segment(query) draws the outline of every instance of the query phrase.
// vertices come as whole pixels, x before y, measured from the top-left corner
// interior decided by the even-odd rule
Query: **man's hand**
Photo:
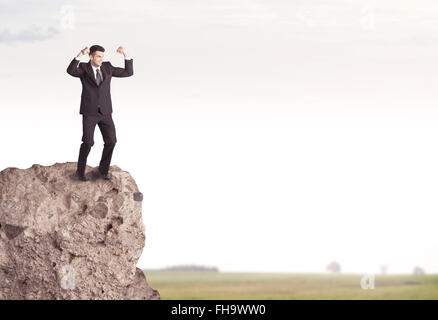
[[[88,54],[90,51],[88,47],[86,47],[80,51],[76,57],[78,58],[82,56],[83,55]]]
[[[117,53],[123,54],[126,58],[128,55],[128,54],[125,48],[121,46],[119,46],[118,50],[117,48]]]

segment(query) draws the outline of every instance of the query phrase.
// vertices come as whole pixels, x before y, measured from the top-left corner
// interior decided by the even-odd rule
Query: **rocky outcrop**
[[[145,228],[142,221],[141,210],[143,197],[131,175],[113,164],[109,170],[110,181],[102,179],[96,168],[87,167],[87,175],[90,181],[80,181],[75,175],[77,162],[68,162],[45,166],[35,164],[28,169],[8,168],[0,172],[0,299],[160,299],[159,293],[148,286],[143,270],[135,267],[145,245]]]

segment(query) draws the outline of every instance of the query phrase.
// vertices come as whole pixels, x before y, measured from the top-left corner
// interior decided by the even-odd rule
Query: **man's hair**
[[[90,55],[94,54],[95,51],[99,51],[104,52],[105,50],[102,46],[98,45],[93,45],[90,47],[90,51],[89,53]]]

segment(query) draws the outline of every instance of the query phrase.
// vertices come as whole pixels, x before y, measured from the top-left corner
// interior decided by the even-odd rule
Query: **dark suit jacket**
[[[125,58],[125,68],[113,67],[109,61],[103,62],[100,68],[103,79],[102,83],[98,87],[90,61],[88,63],[80,62],[74,58],[70,63],[66,72],[72,76],[80,78],[82,85],[82,90],[80,108],[80,114],[89,115],[97,115],[99,106],[103,115],[112,114],[112,104],[110,90],[110,82],[112,77],[128,77],[133,75],[133,59],[127,60]]]

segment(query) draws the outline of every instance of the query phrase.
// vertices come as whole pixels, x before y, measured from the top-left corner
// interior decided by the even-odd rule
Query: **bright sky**
[[[57,162],[77,161],[82,132],[79,110],[81,82],[65,73],[68,63],[83,47],[99,44],[106,48],[104,59],[123,67],[123,57],[114,51],[122,44],[134,60],[134,77],[112,80],[113,115],[118,141],[111,162],[132,174],[144,196],[143,215],[146,228],[146,244],[138,267],[157,268],[177,264],[199,264],[216,266],[223,271],[260,271],[323,272],[327,263],[336,259],[345,272],[378,273],[382,265],[388,266],[388,273],[412,272],[413,266],[421,266],[428,273],[438,273],[438,201],[438,114],[437,110],[438,2],[430,0],[408,1],[233,0],[145,1],[72,1],[55,5],[53,1],[18,1],[0,0],[0,66],[2,155],[0,159],[0,170],[9,167],[29,168],[33,164],[51,165]],[[103,139],[97,127],[88,165],[97,166],[103,149]]]

